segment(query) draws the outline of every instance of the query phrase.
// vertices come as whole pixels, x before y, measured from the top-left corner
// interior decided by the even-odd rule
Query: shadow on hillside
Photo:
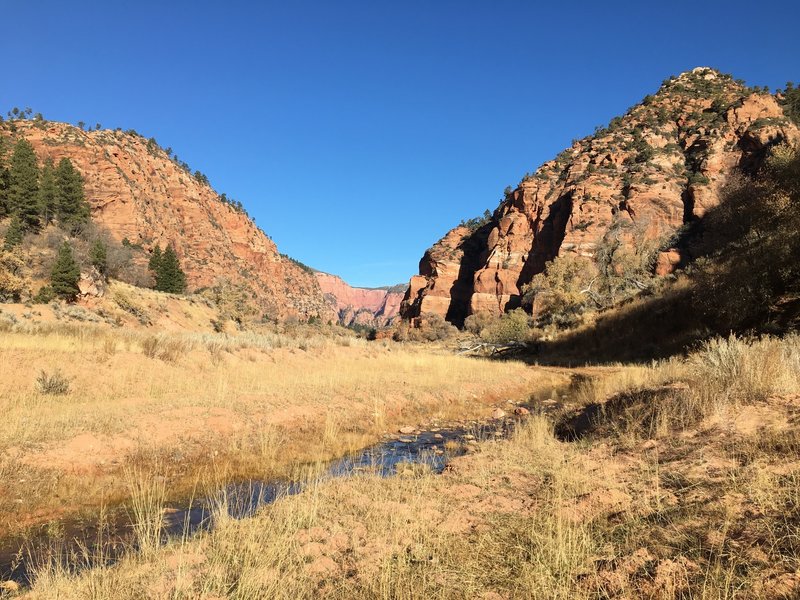
[[[743,176],[734,179],[726,190],[723,202],[684,228],[676,243],[684,258],[683,273],[674,281],[661,286],[660,291],[638,298],[600,314],[593,324],[563,334],[553,341],[541,342],[523,358],[532,362],[561,366],[648,361],[686,352],[701,341],[715,335],[742,334],[780,334],[800,328],[800,216],[800,152],[772,163],[770,168],[755,178]]]
[[[555,340],[539,343],[534,351],[522,358],[545,365],[568,366],[625,362],[644,362],[680,354],[700,341],[711,336],[714,332],[692,306],[693,296],[691,287],[678,290],[671,290],[665,295],[636,300],[599,317],[594,324],[563,335]]]

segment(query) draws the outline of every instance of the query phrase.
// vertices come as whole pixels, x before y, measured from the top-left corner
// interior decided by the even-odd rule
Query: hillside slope
[[[68,157],[82,174],[93,221],[106,228],[118,242],[125,240],[148,251],[156,245],[174,245],[186,273],[190,290],[211,286],[225,281],[245,289],[261,314],[277,318],[293,315],[302,318],[314,316],[329,317],[330,309],[313,274],[280,254],[271,239],[261,231],[243,211],[222,200],[202,176],[194,176],[157,145],[132,132],[108,130],[86,131],[68,124],[38,120],[14,120],[0,125],[0,134],[8,139],[26,138],[33,146],[40,160]]]
[[[597,255],[612,229],[624,245],[647,239],[663,247],[655,268],[661,274],[669,273],[682,259],[678,250],[669,246],[669,239],[684,225],[697,220],[719,203],[721,189],[735,169],[751,172],[758,167],[770,147],[780,142],[800,140],[800,131],[785,115],[775,96],[751,89],[712,69],[698,68],[664,82],[659,91],[593,135],[573,143],[571,147],[524,178],[504,199],[488,220],[473,227],[457,226],[429,249],[420,261],[419,275],[412,278],[400,313],[408,319],[427,313],[438,313],[459,326],[468,315],[481,312],[499,313],[520,306],[522,289],[554,257],[568,253],[588,259]]]

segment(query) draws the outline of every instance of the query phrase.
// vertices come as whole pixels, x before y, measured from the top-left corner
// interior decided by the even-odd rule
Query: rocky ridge
[[[187,275],[189,288],[194,290],[224,283],[243,288],[262,314],[276,318],[296,317],[306,319],[311,317],[332,318],[330,308],[314,275],[300,265],[280,255],[273,241],[241,210],[222,200],[203,178],[192,175],[156,144],[134,133],[117,130],[85,131],[69,124],[39,120],[17,120],[2,124],[2,133],[12,138],[24,137],[32,144],[40,159],[52,158],[55,162],[67,156],[82,174],[93,221],[107,229],[114,238],[149,251],[156,245],[173,244]]]
[[[586,258],[594,257],[605,234],[620,220],[632,225],[624,243],[632,243],[635,236],[668,240],[682,225],[697,220],[720,202],[720,192],[729,176],[737,169],[751,172],[758,167],[770,146],[785,141],[800,141],[800,130],[786,117],[775,95],[748,88],[715,70],[701,67],[665,81],[658,92],[590,136],[580,140],[524,178],[504,199],[488,221],[475,227],[456,226],[425,253],[402,304],[401,313],[406,319],[433,312],[458,325],[470,314],[484,311],[498,313],[521,306],[521,289],[555,257],[568,252]],[[666,246],[660,254],[656,268],[659,274],[669,274],[683,259],[677,249]]]
[[[339,277],[318,271],[315,275],[326,298],[337,314],[339,323],[348,326],[356,325],[375,326],[385,326],[391,323],[398,315],[401,302],[405,294],[405,286],[400,289],[396,286],[385,288],[364,288],[352,287]]]

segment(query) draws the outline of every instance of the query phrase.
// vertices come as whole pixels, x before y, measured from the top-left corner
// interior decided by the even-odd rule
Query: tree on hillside
[[[796,123],[800,124],[800,86],[796,87],[792,82],[787,82],[786,88],[783,92],[783,99],[782,103],[784,107],[785,114]]]
[[[156,282],[155,289],[159,291],[179,294],[185,292],[186,288],[186,276],[180,266],[178,258],[172,246],[168,245],[164,251],[158,269],[155,273]]]
[[[58,199],[55,176],[55,171],[52,159],[48,158],[42,169],[39,190],[39,203],[42,215],[43,225],[48,225],[54,220],[57,213]]]
[[[4,218],[11,211],[8,202],[8,192],[10,180],[10,174],[3,159],[4,149],[1,142],[0,145],[0,218]]]
[[[161,267],[162,257],[162,252],[160,246],[156,245],[153,250],[149,260],[148,266],[149,270],[153,272],[154,276],[158,273]]]
[[[11,213],[18,216],[24,230],[36,230],[40,225],[39,199],[38,195],[39,187],[39,172],[36,155],[30,143],[24,139],[20,139],[15,146],[11,159],[9,178],[8,202]]]
[[[51,274],[51,287],[56,296],[67,301],[74,301],[79,293],[78,283],[80,276],[80,270],[74,259],[71,247],[65,240],[59,250],[58,255]]]
[[[58,201],[57,210],[57,215],[61,226],[73,232],[89,221],[90,211],[84,195],[83,179],[80,174],[73,166],[71,161],[67,158],[62,158],[56,170],[56,184]]]
[[[186,279],[185,274],[181,269],[177,255],[171,245],[167,245],[164,251],[161,250],[160,246],[156,245],[153,250],[149,262],[148,267],[153,273],[155,280],[154,289],[165,292],[174,293],[183,293],[186,288]]]
[[[22,241],[24,232],[21,222],[18,216],[14,215],[5,234],[4,247],[5,250],[9,250],[14,247],[19,245]]]
[[[92,265],[97,269],[99,273],[106,277],[108,269],[107,250],[107,246],[101,239],[97,239],[93,244],[90,251],[90,260]]]

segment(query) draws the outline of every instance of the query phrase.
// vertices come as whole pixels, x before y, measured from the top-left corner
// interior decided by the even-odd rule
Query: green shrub
[[[57,297],[51,285],[46,285],[41,287],[33,298],[33,302],[37,304],[48,304],[53,301]]]

